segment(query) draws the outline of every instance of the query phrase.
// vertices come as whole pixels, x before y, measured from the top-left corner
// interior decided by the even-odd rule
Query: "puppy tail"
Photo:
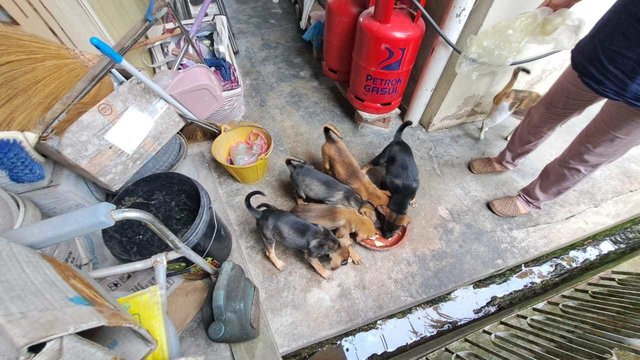
[[[285,160],[286,166],[290,169],[294,167],[294,164],[306,164],[308,163],[304,160],[300,158],[294,156],[290,156],[292,157],[289,157]]]
[[[256,208],[251,205],[251,198],[256,195],[267,196],[261,191],[257,191],[257,190],[249,193],[245,198],[245,205],[247,209],[251,214],[253,216],[257,219],[258,219],[262,216],[262,212]]]
[[[342,139],[342,135],[341,134],[336,127],[332,124],[328,124],[324,126],[323,131],[324,129],[325,140],[328,142],[334,142],[335,140],[332,134],[332,133],[339,137],[341,139]]]
[[[404,121],[397,130],[394,137],[394,141],[402,141],[402,138],[403,132],[405,129],[414,124],[410,121]]]

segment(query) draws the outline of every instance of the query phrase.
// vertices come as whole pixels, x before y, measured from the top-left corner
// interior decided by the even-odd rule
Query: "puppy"
[[[512,116],[519,120],[522,120],[529,108],[539,101],[542,95],[534,91],[522,90],[512,90],[520,72],[524,72],[530,74],[529,70],[523,67],[516,67],[513,72],[510,80],[507,84],[493,99],[493,105],[488,115],[482,121],[482,126],[479,137],[480,140],[484,139],[485,132],[491,127],[498,124],[508,117]],[[509,134],[505,139],[509,140],[515,128]]]
[[[297,201],[300,205],[304,200],[316,202],[320,202],[333,205],[342,205],[357,209],[359,213],[366,216],[373,221],[376,222],[376,215],[375,210],[371,204],[365,201],[350,187],[339,182],[332,177],[317,170],[302,159],[294,158],[289,158],[285,161],[290,173],[290,179],[296,189]]]
[[[265,245],[267,256],[281,272],[285,267],[285,263],[276,256],[275,249],[275,243],[280,242],[289,248],[303,251],[307,260],[322,277],[328,280],[331,276],[331,271],[327,270],[318,260],[319,256],[328,255],[331,259],[331,269],[334,270],[348,263],[349,251],[347,247],[341,247],[340,243],[333,233],[324,227],[310,223],[288,212],[276,208],[268,204],[261,204],[258,209],[251,205],[251,198],[256,195],[266,196],[260,191],[252,191],[245,197],[245,205],[248,210],[256,219],[256,225]]]
[[[359,194],[362,199],[371,203],[377,208],[386,208],[389,202],[390,193],[379,189],[368,177],[361,172],[358,163],[342,140],[342,136],[339,132],[333,125],[329,124],[324,126],[324,130],[325,142],[322,147],[323,167],[326,172],[332,173],[337,180],[349,186]]]
[[[349,249],[350,256],[354,264],[358,265],[362,263],[360,255],[355,252],[352,247],[350,234],[355,233],[357,243],[379,234],[373,222],[367,217],[360,214],[352,208],[346,207],[321,204],[306,204],[298,204],[290,212],[309,222],[323,226],[330,230],[336,230],[336,235],[342,246]]]
[[[389,202],[388,207],[378,209],[384,214],[384,221],[382,227],[382,235],[387,238],[391,237],[399,226],[406,226],[410,223],[410,218],[407,214],[408,206],[415,201],[415,197],[420,186],[418,168],[409,145],[403,141],[402,136],[405,129],[413,124],[408,120],[399,126],[394,136],[393,141],[384,148],[381,153],[370,162],[362,168],[362,173],[366,174],[371,167],[385,166],[385,173],[382,179],[381,188],[390,191],[391,195]]]

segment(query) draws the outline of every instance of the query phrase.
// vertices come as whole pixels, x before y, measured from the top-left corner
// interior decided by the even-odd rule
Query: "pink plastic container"
[[[163,88],[200,119],[205,119],[209,117],[222,107],[224,100],[222,86],[214,73],[205,65],[198,64],[181,71],[175,71],[167,70],[158,72],[154,77],[154,81]]]

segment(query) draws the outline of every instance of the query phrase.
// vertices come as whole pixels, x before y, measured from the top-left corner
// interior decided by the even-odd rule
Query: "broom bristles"
[[[189,124],[182,128],[181,132],[189,144],[199,143],[200,142],[213,140],[216,136],[210,131],[204,129],[197,125],[193,124]]]
[[[0,72],[0,85],[3,90],[0,94],[0,130],[31,131],[50,109],[58,101],[87,73],[92,62],[96,60],[98,56],[68,49],[64,46],[24,32],[13,26],[0,25]],[[70,108],[63,122],[56,126],[57,133],[63,131],[79,117],[113,91],[113,86],[109,78],[105,78],[83,99]]]

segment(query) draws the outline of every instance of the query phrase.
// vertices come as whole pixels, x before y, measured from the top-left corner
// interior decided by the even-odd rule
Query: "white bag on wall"
[[[514,18],[500,22],[481,32],[477,35],[469,37],[467,47],[457,62],[456,71],[460,74],[468,74],[475,78],[477,75],[500,70],[515,60],[532,56],[528,53],[522,54],[528,45],[538,45],[538,51],[545,52],[571,49],[579,39],[580,32],[584,25],[584,21],[573,12],[567,9],[563,9],[553,12],[550,8],[544,7],[520,14]]]

